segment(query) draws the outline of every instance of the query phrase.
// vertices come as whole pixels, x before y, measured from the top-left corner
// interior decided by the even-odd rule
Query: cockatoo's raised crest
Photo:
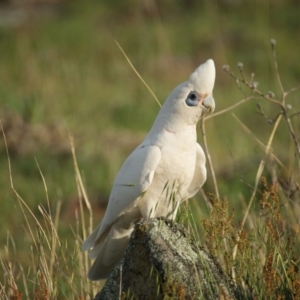
[[[90,257],[95,260],[87,276],[92,280],[105,279],[123,255],[135,224],[144,218],[166,217],[168,219],[174,219],[180,203],[195,195],[206,180],[205,156],[201,146],[197,143],[196,124],[203,115],[214,110],[215,104],[212,95],[215,78],[215,68],[213,60],[209,59],[201,65],[190,75],[189,80],[176,87],[169,96],[162,107],[150,131],[144,140],[131,154],[126,160],[120,170],[114,182],[106,212],[102,221],[85,241],[82,247],[84,251],[91,248]]]
[[[211,93],[213,89],[215,80],[215,68],[214,63],[212,59],[210,59],[206,61],[206,63],[201,65],[190,75],[189,80],[196,88],[198,90],[204,92]]]

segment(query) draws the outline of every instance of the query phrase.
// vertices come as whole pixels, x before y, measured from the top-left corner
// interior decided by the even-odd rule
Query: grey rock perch
[[[206,253],[203,249],[198,247],[191,239],[187,231],[177,224],[173,224],[157,219],[150,219],[136,225],[123,258],[120,262],[114,269],[101,291],[96,295],[95,300],[142,299],[212,299],[228,300],[237,299],[246,299],[232,283],[211,256]]]

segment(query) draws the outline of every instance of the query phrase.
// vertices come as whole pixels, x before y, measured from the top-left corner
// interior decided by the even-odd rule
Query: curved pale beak
[[[203,102],[202,101],[203,114],[212,113],[215,109],[215,102],[213,97],[211,96],[209,96],[205,98]]]

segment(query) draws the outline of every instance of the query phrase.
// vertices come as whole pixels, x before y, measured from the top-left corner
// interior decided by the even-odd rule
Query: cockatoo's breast
[[[196,129],[192,126],[184,131],[175,133],[164,129],[156,138],[155,143],[161,150],[161,159],[155,171],[152,183],[140,201],[139,206],[143,215],[143,209],[145,214],[150,214],[151,217],[165,216],[171,213],[174,209],[174,204],[179,205],[180,203],[188,198],[187,190],[191,181],[192,181],[196,164]]]
[[[176,185],[180,186],[184,183],[185,187],[187,184],[192,179],[195,166],[196,158],[196,134],[192,127],[187,131],[183,132],[173,133],[166,131],[165,135],[168,140],[168,145],[161,146],[162,158],[157,171],[157,175],[162,178],[166,178],[172,183],[176,183]]]

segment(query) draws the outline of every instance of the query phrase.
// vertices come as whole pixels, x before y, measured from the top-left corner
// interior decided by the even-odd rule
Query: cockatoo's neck
[[[172,144],[172,141],[182,140],[182,144],[183,143],[191,144],[189,143],[195,143],[197,138],[196,129],[196,124],[188,124],[184,123],[179,119],[173,119],[168,116],[164,116],[164,114],[159,114],[156,120],[147,136],[145,140],[151,140],[151,143],[156,142],[160,140],[166,140]]]
[[[180,113],[171,113],[171,115],[168,109],[165,109],[169,107],[162,107],[162,108],[157,117],[152,127],[150,133],[154,133],[158,131],[162,128],[163,128],[168,131],[174,133],[178,133],[183,131],[188,130],[191,128],[195,128],[197,122],[199,118],[195,114],[194,118],[191,118],[187,119],[182,117]]]

